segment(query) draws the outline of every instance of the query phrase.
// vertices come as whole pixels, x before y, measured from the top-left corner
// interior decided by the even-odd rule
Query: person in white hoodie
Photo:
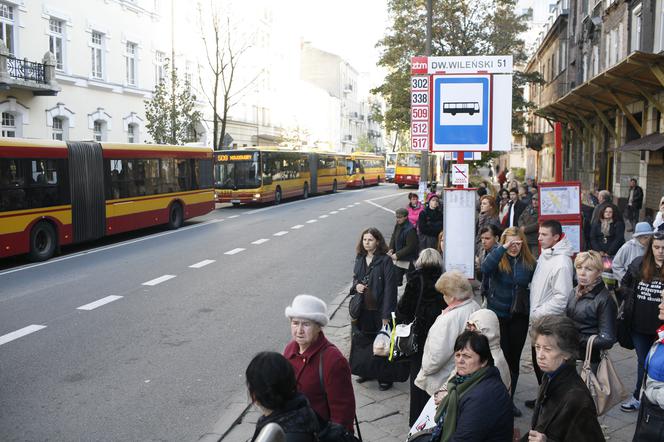
[[[573,281],[574,271],[572,259],[574,251],[569,240],[564,236],[560,222],[553,220],[548,220],[540,223],[538,240],[541,248],[541,253],[538,259],[536,268],[530,286],[530,325],[537,319],[546,315],[564,315],[568,300],[573,293]],[[535,373],[540,385],[543,374],[536,362],[535,348],[532,346],[532,360]],[[524,403],[528,408],[534,408],[534,401],[529,400]]]
[[[636,258],[644,255],[650,238],[654,232],[649,223],[645,222],[640,222],[636,224],[633,237],[620,248],[614,257],[612,264],[612,271],[618,282],[622,281],[630,263]]]

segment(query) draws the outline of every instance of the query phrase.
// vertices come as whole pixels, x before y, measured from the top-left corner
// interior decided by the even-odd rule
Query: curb
[[[237,425],[241,423],[244,416],[250,409],[252,404],[247,404],[247,395],[245,389],[243,388],[233,395],[225,411],[213,426],[211,431],[204,434],[198,439],[198,442],[218,442],[223,440]],[[334,318],[348,296],[351,285],[349,283],[328,305],[328,311],[331,310],[330,317],[330,321]]]

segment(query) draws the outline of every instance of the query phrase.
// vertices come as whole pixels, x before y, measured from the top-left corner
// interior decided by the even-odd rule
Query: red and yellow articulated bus
[[[347,187],[358,187],[362,188],[368,185],[376,185],[385,180],[385,157],[380,155],[376,155],[364,152],[354,152],[348,157],[347,164],[348,180]]]
[[[27,253],[32,261],[47,260],[63,245],[89,241],[109,235],[162,224],[178,229],[186,219],[209,213],[214,209],[214,203],[212,150],[208,148],[88,142],[67,142],[0,138],[0,258]]]

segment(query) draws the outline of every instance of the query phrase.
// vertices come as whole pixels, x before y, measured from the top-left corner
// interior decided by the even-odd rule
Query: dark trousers
[[[635,225],[638,221],[639,217],[639,210],[632,206],[628,205],[626,209],[628,221],[629,219],[631,226],[632,229],[634,229]]]
[[[410,362],[410,377],[409,381],[410,385],[410,399],[409,422],[409,427],[411,427],[415,422],[424,408],[430,397],[427,392],[421,389],[414,384],[414,382],[421,368],[423,354],[421,351],[411,357]]]
[[[539,367],[536,360],[536,353],[534,345],[533,347],[532,345],[531,350],[532,363],[534,370],[535,374],[539,385],[541,385],[543,374],[543,372]]]
[[[500,345],[510,370],[511,378],[511,391],[512,397],[516,389],[520,368],[520,360],[522,352],[526,339],[528,330],[529,320],[527,316],[518,315],[511,318],[499,318],[500,330]]]
[[[638,361],[636,385],[633,394],[634,398],[639,399],[640,392],[645,371],[645,359],[652,345],[657,338],[656,335],[637,333],[639,332],[632,331],[632,337]]]

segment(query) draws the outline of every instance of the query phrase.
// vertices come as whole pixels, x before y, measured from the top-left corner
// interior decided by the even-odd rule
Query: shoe
[[[620,407],[622,411],[627,412],[631,412],[638,411],[640,406],[640,401],[632,397],[626,402],[622,403]]]
[[[522,412],[513,404],[513,410],[512,410],[514,418],[515,417],[520,417],[522,416]]]
[[[361,384],[370,380],[372,380],[371,379],[364,377],[360,377],[356,378],[356,383]]]
[[[528,400],[524,402],[524,404],[527,408],[534,409],[536,401],[534,400]]]
[[[390,389],[393,385],[393,383],[391,382],[379,382],[379,390],[381,391],[385,391]]]

